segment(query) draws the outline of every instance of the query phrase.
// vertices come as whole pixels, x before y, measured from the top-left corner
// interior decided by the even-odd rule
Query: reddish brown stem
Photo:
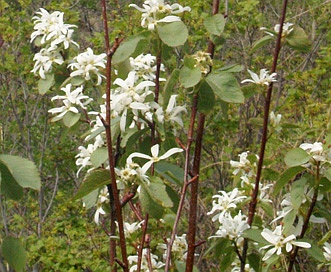
[[[129,271],[124,230],[122,212],[118,188],[117,188],[115,168],[115,160],[113,152],[113,148],[111,133],[111,109],[110,105],[111,97],[111,77],[112,57],[116,50],[119,46],[121,40],[116,40],[112,48],[110,47],[108,26],[107,15],[106,0],[101,0],[102,8],[104,31],[105,44],[107,57],[106,74],[106,119],[105,130],[106,134],[108,151],[110,174],[111,183],[108,187],[111,197],[109,198],[113,199],[114,205],[111,206],[112,214],[116,215],[115,217],[111,216],[111,226],[115,225],[115,220],[117,220],[119,232],[120,245],[122,256],[123,270],[127,272]],[[110,261],[111,271],[116,271],[116,241],[110,238]]]
[[[252,199],[249,205],[249,212],[247,222],[251,227],[253,222],[253,221],[256,210],[259,187],[263,165],[266,145],[267,143],[268,126],[269,118],[269,114],[273,87],[273,83],[271,82],[268,87],[267,94],[265,101],[264,111],[263,126],[261,144],[257,169],[257,172],[255,182],[255,186],[251,198]],[[282,11],[282,15],[280,21],[280,29],[277,38],[275,50],[273,60],[273,64],[271,69],[271,73],[274,73],[276,71],[278,59],[281,47],[282,35],[283,25],[285,20],[287,4],[287,0],[284,0],[283,5]],[[242,252],[241,271],[244,272],[245,270],[245,266],[248,247],[248,241],[247,237],[244,241],[243,251]]]

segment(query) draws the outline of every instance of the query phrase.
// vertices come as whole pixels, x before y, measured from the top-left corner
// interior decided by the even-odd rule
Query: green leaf
[[[248,238],[251,240],[255,241],[262,245],[269,243],[263,238],[261,234],[261,230],[260,229],[252,228],[244,231],[243,236],[243,237]]]
[[[274,187],[273,195],[274,195],[278,194],[283,187],[289,182],[298,174],[305,170],[305,168],[301,166],[294,166],[296,167],[292,167],[283,172],[280,177],[276,183]]]
[[[274,210],[272,204],[270,202],[260,201],[259,204],[264,211],[265,211],[268,216],[272,218],[274,215]]]
[[[164,208],[159,204],[155,201],[153,200],[149,193],[146,189],[146,186],[141,186],[139,194],[139,198],[141,205],[142,208],[144,212],[150,214],[153,218],[157,219],[161,219],[164,212]]]
[[[252,253],[247,256],[248,258],[248,262],[251,268],[253,268],[254,271],[260,271],[261,259],[261,255],[256,253]]]
[[[290,194],[291,194],[291,199],[292,207],[296,210],[298,210],[300,207],[304,198],[305,198],[305,192],[306,178],[302,178],[298,180],[294,182],[293,182]]]
[[[272,36],[268,35],[254,42],[251,49],[251,52],[253,52],[260,48],[271,41],[271,40],[275,39]]]
[[[296,218],[297,214],[297,210],[292,209],[289,213],[288,212],[282,220],[283,226],[284,227],[283,232],[286,233],[291,231],[293,227],[293,224]]]
[[[285,161],[286,165],[290,167],[302,165],[308,162],[311,156],[305,151],[303,149],[299,148],[295,148],[291,150],[285,155]]]
[[[177,83],[179,79],[179,75],[180,71],[179,69],[174,69],[171,74],[169,78],[167,79],[166,84],[164,90],[164,104],[167,105],[171,96],[172,95],[174,94],[174,90],[175,86]]]
[[[330,181],[331,181],[331,168],[329,168],[324,172],[324,176]]]
[[[295,26],[288,36],[286,38],[287,43],[288,43],[291,48],[304,52],[308,52],[310,50],[311,46],[311,42],[308,37],[304,30],[300,27],[299,26]]]
[[[0,193],[11,199],[16,200],[18,200],[23,197],[23,189],[16,181],[6,166],[0,162],[0,170],[1,176]]]
[[[228,250],[225,250],[226,254],[223,257],[220,262],[220,271],[227,271],[227,270],[235,259],[236,257],[236,255],[233,248],[231,247],[229,247]]]
[[[63,117],[63,119],[62,119],[65,126],[70,127],[74,126],[79,120],[81,116],[81,114],[79,113],[74,113],[70,111],[68,111]]]
[[[5,237],[1,246],[1,248],[2,254],[4,258],[12,268],[13,268],[18,272],[22,271],[26,264],[27,260],[27,253],[23,246],[21,241],[17,238],[16,238],[9,236]]]
[[[38,88],[39,94],[43,95],[53,86],[54,82],[54,75],[53,73],[51,74],[46,74],[46,79],[39,79],[38,84]]]
[[[82,197],[82,200],[85,205],[85,208],[88,209],[93,208],[96,203],[98,198],[99,192],[101,190],[97,189],[93,191],[86,195],[87,196]]]
[[[215,104],[215,96],[213,91],[209,85],[204,79],[199,86],[198,97],[198,111],[203,113],[206,114],[208,113],[214,108]]]
[[[30,188],[35,190],[39,190],[41,185],[40,177],[37,168],[33,162],[27,159],[16,156],[8,155],[0,155],[0,164],[5,165],[8,170],[19,185],[24,188]],[[1,178],[4,180],[4,177]]]
[[[242,71],[244,70],[244,66],[243,65],[235,64],[231,64],[233,65],[228,65],[220,68],[215,71],[222,72],[237,73]]]
[[[79,76],[74,76],[76,77],[72,77],[71,76],[70,81],[73,86],[78,86],[82,85],[85,81],[85,79],[83,77]]]
[[[196,85],[200,82],[201,78],[201,71],[199,67],[196,67],[192,69],[184,65],[180,71],[179,78],[180,83],[184,86],[182,87],[188,88],[192,87]]]
[[[305,242],[309,242],[311,244],[311,248],[307,249],[306,248],[307,255],[313,258],[319,262],[325,262],[325,258],[323,254],[323,250],[315,243],[313,241],[305,240],[304,240]],[[302,240],[304,239],[300,239],[300,241],[304,241]]]
[[[183,45],[186,41],[188,37],[188,30],[185,24],[181,21],[175,21],[177,22],[167,23],[163,25],[158,25],[157,28],[159,36],[163,43],[164,43],[171,47],[175,47]]]
[[[216,14],[211,17],[206,18],[204,22],[204,25],[209,33],[214,35],[219,36],[223,33],[225,25],[225,21],[224,16],[220,14]]]
[[[128,38],[120,44],[120,45],[114,54],[112,60],[114,64],[118,64],[124,61],[130,57],[136,50],[136,49],[141,41],[145,43],[147,38],[146,35],[140,34],[136,36],[132,36]]]
[[[156,176],[152,176],[150,179],[150,184],[148,185],[145,184],[143,185],[149,194],[152,199],[160,204],[164,207],[169,207],[169,208],[173,207],[173,203],[168,194],[165,185],[160,178]]]
[[[172,183],[179,186],[182,186],[184,178],[184,170],[178,166],[170,163],[162,161],[155,164],[155,171],[162,177]]]
[[[98,168],[99,167],[103,164],[105,163],[105,162],[108,158],[108,149],[106,147],[102,147],[97,149],[91,154],[90,159],[94,167]]]
[[[328,241],[331,236],[331,230],[329,230],[322,238],[318,243],[319,245],[323,245],[324,243]]]
[[[244,97],[242,93],[239,85],[236,79],[233,75],[233,74],[227,72],[224,72],[220,73],[212,73],[207,76],[206,79],[207,82],[217,96],[222,100],[226,102],[233,103],[243,103],[244,101]]]
[[[89,194],[95,190],[100,188],[111,183],[109,170],[101,169],[96,169],[86,175],[78,191],[74,197],[73,196],[73,200],[76,200],[81,198]]]

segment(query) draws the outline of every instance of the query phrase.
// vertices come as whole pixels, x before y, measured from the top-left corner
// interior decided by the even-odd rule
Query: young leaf
[[[68,111],[63,117],[63,119],[62,119],[65,126],[70,127],[71,127],[76,124],[79,120],[81,115],[80,113],[74,113],[70,111]]]
[[[201,112],[205,114],[209,113],[213,108],[215,105],[215,96],[213,91],[209,85],[204,79],[198,87],[199,88],[198,95],[199,96],[198,103],[198,108],[199,112]]]
[[[97,189],[93,191],[86,195],[87,196],[82,197],[82,200],[85,205],[85,208],[88,209],[89,209],[93,207],[97,201],[99,193],[99,189]]]
[[[90,159],[94,167],[98,168],[99,167],[108,159],[108,152],[107,148],[103,147],[96,149],[91,155]]]
[[[54,74],[46,74],[46,79],[39,79],[38,84],[38,88],[39,94],[43,95],[53,86],[54,82]]]
[[[151,181],[149,185],[144,185],[144,186],[146,190],[149,194],[152,199],[160,204],[164,207],[173,207],[173,203],[168,194],[165,185],[159,177],[155,176],[154,176],[150,178],[152,180]]]
[[[114,64],[118,64],[124,61],[130,57],[135,51],[139,43],[140,42],[146,40],[146,36],[142,34],[139,35],[130,37],[124,41],[123,41],[114,54],[113,58],[112,59]]]
[[[180,70],[178,69],[174,69],[171,74],[169,78],[167,79],[166,84],[164,90],[164,104],[167,105],[172,94],[174,94],[174,88],[177,82],[178,82]]]
[[[146,189],[146,186],[141,186],[139,194],[139,198],[143,211],[150,214],[150,215],[156,219],[161,219],[164,212],[164,208],[159,204],[153,200],[149,193]]]
[[[291,199],[292,205],[295,210],[298,210],[300,207],[304,198],[305,198],[305,193],[304,195],[305,190],[306,178],[301,178],[293,183],[292,186],[290,194],[291,194]]]
[[[290,167],[302,165],[308,162],[311,156],[305,151],[303,149],[299,148],[295,148],[291,150],[285,155],[285,161],[286,165]]]
[[[269,35],[268,35],[254,42],[251,49],[251,52],[253,52],[260,48],[266,44],[270,41],[274,39],[275,38]]]
[[[201,71],[199,67],[196,67],[192,69],[184,65],[180,71],[179,78],[180,83],[184,86],[182,87],[188,88],[192,87],[196,85],[200,82],[201,76]]]
[[[19,238],[16,238],[8,236],[6,237],[5,237],[1,246],[1,248],[2,254],[4,258],[12,268],[13,268],[18,272],[22,271],[26,264],[27,260],[27,253],[22,244],[22,243]]]
[[[84,180],[75,196],[74,195],[73,200],[76,200],[81,198],[91,193],[91,192],[104,186],[111,183],[110,177],[109,170],[101,169],[97,169],[87,174]]]
[[[204,22],[204,25],[209,33],[214,35],[219,36],[223,33],[225,24],[225,20],[223,15],[219,14],[217,14],[210,17],[206,18]]]
[[[175,47],[183,45],[186,41],[188,37],[188,30],[185,24],[181,21],[175,21],[177,22],[168,23],[163,25],[159,25],[157,28],[159,36],[163,43],[164,43],[171,47]]]
[[[303,52],[307,52],[309,51],[311,46],[311,42],[308,37],[307,35],[301,27],[295,26],[288,36],[287,35],[286,40],[290,47],[292,47],[292,48]]]
[[[284,172],[282,173],[280,177],[276,183],[274,187],[273,195],[274,195],[278,194],[283,187],[289,182],[298,174],[305,170],[305,168],[301,166],[296,166],[288,169]]]
[[[27,159],[16,156],[8,155],[2,154],[4,155],[0,155],[0,164],[5,165],[8,170],[19,185],[24,188],[30,188],[35,190],[39,190],[41,185],[40,177],[37,168],[33,162]],[[4,181],[4,176],[2,178]]]
[[[220,73],[212,73],[207,76],[206,79],[207,82],[217,96],[222,100],[226,102],[233,103],[243,103],[244,101],[244,97],[242,93],[239,85],[236,79],[233,75],[233,74],[227,72],[224,72]]]

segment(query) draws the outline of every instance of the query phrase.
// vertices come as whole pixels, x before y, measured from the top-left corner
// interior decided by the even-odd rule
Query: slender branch
[[[316,173],[316,182],[314,190],[314,192],[311,203],[304,221],[301,232],[299,236],[299,240],[303,238],[308,228],[310,219],[317,201],[318,193],[319,193],[320,177],[320,162],[318,162],[316,168],[317,166]],[[291,255],[290,256],[289,266],[287,271],[290,272],[293,270],[295,259],[298,253],[299,247],[296,246],[293,250]]]
[[[119,47],[121,40],[117,39],[114,44],[112,48],[110,48],[108,31],[107,13],[106,0],[102,0],[102,9],[103,19],[104,33],[106,52],[107,56],[106,75],[106,124],[105,129],[107,141],[108,152],[110,173],[111,183],[108,187],[109,194],[113,197],[115,207],[110,207],[115,211],[116,217],[111,216],[111,227],[115,225],[115,220],[117,220],[119,232],[120,246],[122,255],[123,271],[128,272],[129,271],[127,255],[123,221],[121,204],[119,196],[119,192],[117,186],[116,180],[115,165],[115,160],[113,152],[113,147],[111,133],[111,108],[110,104],[111,98],[111,79],[112,57],[118,47]],[[115,265],[116,247],[116,241],[110,238],[110,264],[112,271],[116,271]]]
[[[186,272],[190,272],[193,271],[195,253],[196,245],[195,241],[197,217],[198,196],[200,165],[201,160],[202,142],[204,131],[205,118],[205,114],[199,113],[198,121],[197,126],[196,143],[192,171],[193,177],[197,177],[195,180],[190,182],[191,188],[190,210],[189,213],[189,225],[187,237],[188,249],[186,263]],[[219,10],[220,0],[213,0],[212,15],[218,14]],[[210,40],[208,46],[208,52],[213,59],[215,47],[214,43]]]
[[[267,94],[265,101],[262,136],[257,171],[255,182],[255,186],[251,197],[252,199],[249,205],[249,212],[247,222],[251,227],[253,222],[253,221],[256,210],[257,201],[262,170],[263,166],[265,151],[267,141],[269,114],[273,87],[273,83],[271,82],[268,87]],[[272,74],[276,71],[277,65],[278,60],[281,47],[283,25],[285,20],[287,4],[287,0],[284,0],[282,10],[282,15],[280,21],[280,29],[277,38],[276,44],[271,71]],[[242,255],[241,267],[241,271],[244,272],[245,270],[246,257],[248,248],[248,239],[245,237]]]
[[[148,212],[145,216],[145,219],[143,223],[142,230],[143,230],[141,239],[139,248],[138,249],[138,255],[137,268],[137,272],[140,272],[141,270],[142,257],[143,253],[144,244],[146,239],[146,235],[148,226],[148,219],[149,217]]]
[[[190,155],[191,147],[193,140],[194,126],[196,117],[197,109],[197,101],[198,97],[195,95],[193,104],[191,110],[191,115],[188,133],[187,143],[185,148],[185,157],[184,176],[183,187],[182,187],[180,199],[175,219],[174,224],[170,238],[167,244],[167,252],[165,266],[165,271],[169,271],[171,263],[171,252],[172,246],[174,242],[177,229],[183,208],[186,194],[189,183],[189,171]]]

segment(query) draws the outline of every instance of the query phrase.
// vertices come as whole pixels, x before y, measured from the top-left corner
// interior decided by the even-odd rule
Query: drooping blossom
[[[166,153],[161,156],[159,156],[159,144],[156,144],[151,147],[151,156],[142,153],[136,152],[135,152],[129,155],[129,157],[127,159],[127,163],[131,164],[133,162],[132,159],[136,157],[137,157],[149,160],[142,166],[142,170],[145,174],[154,162],[155,163],[156,163],[169,157],[177,153],[183,152],[183,149],[179,148],[172,148],[166,152]]]
[[[283,24],[282,35],[282,37],[286,37],[287,36],[293,31],[293,27],[291,27],[295,24],[287,22]],[[267,34],[273,37],[274,35],[279,33],[280,29],[280,24],[276,24],[274,27],[274,33],[266,28],[265,27],[261,27],[260,30],[264,30],[266,34]]]
[[[157,24],[162,23],[169,23],[178,21],[182,20],[178,16],[174,15],[167,15],[170,14],[177,14],[182,13],[186,11],[191,11],[191,7],[183,7],[177,3],[172,4],[172,5],[164,3],[164,0],[146,0],[142,6],[142,8],[134,4],[130,4],[129,6],[134,8],[142,12],[142,17],[141,26],[150,30],[154,30]]]
[[[148,261],[149,258],[151,263],[151,264],[153,271],[157,272],[158,270],[159,269],[165,266],[164,262],[158,261],[158,256],[151,253],[150,253],[148,249],[144,248],[142,254],[141,267],[141,271],[145,272],[149,272],[150,271]],[[138,261],[138,255],[134,255],[132,256],[128,256],[128,260],[130,265],[130,270],[128,271],[132,272],[137,271],[138,267],[137,265]]]
[[[74,62],[70,63],[67,67],[74,71],[70,74],[71,77],[80,76],[84,78],[86,80],[90,80],[93,74],[98,77],[97,78],[97,85],[101,84],[102,80],[105,76],[100,73],[99,69],[101,68],[105,68],[106,59],[106,54],[104,53],[97,55],[96,56],[91,48],[87,48],[87,50],[74,58]]]
[[[177,260],[182,260],[180,261],[186,260],[187,256],[187,252],[188,246],[186,238],[186,234],[180,235],[182,236],[175,235],[175,238],[172,246],[171,253],[173,257]],[[167,254],[167,244],[160,244],[156,247],[163,250],[165,250],[165,252],[163,255],[164,259],[166,258]],[[168,237],[167,241],[168,243],[170,239]]]
[[[227,193],[228,192],[223,191],[219,191],[220,194],[214,195],[213,198],[214,199],[212,203],[213,206],[211,211],[206,214],[209,215],[216,213],[214,212],[219,212],[213,216],[212,221],[221,220],[225,214],[226,213],[230,211],[228,210],[234,209],[236,208],[238,203],[242,202],[242,201],[248,197],[240,195],[238,188],[234,188],[233,190]]]
[[[103,206],[104,204],[109,202],[109,193],[107,187],[104,187],[100,192],[98,197],[97,202],[96,204],[97,208],[94,215],[94,220],[97,225],[99,224],[99,221],[100,215],[105,215],[106,213],[103,208]]]
[[[260,74],[258,75],[250,70],[248,68],[248,71],[251,77],[251,79],[246,79],[240,82],[243,83],[249,82],[259,85],[266,85],[268,86],[271,82],[275,82],[277,81],[276,79],[277,73],[272,73],[270,76],[269,73],[266,69],[262,69],[260,70]]]
[[[283,230],[282,225],[280,225],[276,227],[274,231],[265,228],[261,233],[262,236],[269,244],[260,248],[260,250],[267,249],[269,250],[265,253],[265,254],[262,260],[264,261],[268,259],[274,254],[281,255],[282,253],[283,248],[285,248],[286,252],[290,252],[294,246],[305,248],[310,248],[311,246],[309,243],[296,241],[296,236],[293,234],[286,236],[283,234]]]

